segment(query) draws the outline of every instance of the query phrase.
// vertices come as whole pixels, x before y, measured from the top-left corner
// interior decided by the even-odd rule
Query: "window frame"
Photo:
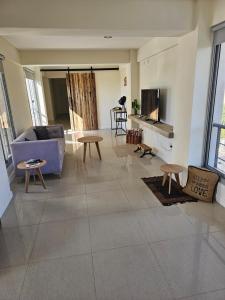
[[[10,125],[11,136],[12,140],[15,139],[16,135],[14,123],[12,114],[10,101],[8,93],[7,85],[5,77],[4,68],[3,64],[4,56],[0,54],[0,64],[1,82],[3,90],[3,96],[5,103],[7,117]],[[3,154],[6,166],[7,167],[9,167],[12,162],[12,155],[11,155],[7,158],[5,155],[4,149],[2,141],[2,138],[0,138],[1,140],[0,142],[3,149]],[[10,141],[9,143],[9,148],[10,146]]]
[[[26,87],[28,98],[29,105],[33,126],[42,126],[42,117],[40,104],[38,92],[36,79],[35,78],[35,72],[27,68],[24,68],[25,78]],[[34,92],[35,96],[36,99],[35,99],[38,111],[38,115],[39,123],[41,124],[34,124],[36,123],[35,119],[33,115],[34,114],[32,111],[33,109],[32,104],[33,106],[32,101],[30,98],[31,91],[30,86],[30,85],[27,80],[31,80],[33,83]]]
[[[209,165],[209,158],[211,139],[212,135],[213,121],[215,105],[215,100],[218,76],[220,58],[221,46],[222,43],[225,43],[225,22],[224,22],[212,27],[212,30],[214,34],[212,49],[211,60],[210,73],[209,82],[208,95],[207,112],[206,116],[205,137],[205,145],[204,154],[203,167],[204,167],[217,173],[221,177],[225,180],[225,174],[216,168]]]

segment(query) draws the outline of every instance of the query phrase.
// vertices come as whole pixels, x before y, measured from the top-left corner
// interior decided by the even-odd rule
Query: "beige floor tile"
[[[26,227],[14,228],[3,228],[0,232],[0,268],[2,268],[26,264],[28,260],[31,253],[32,248],[34,244],[34,240],[36,236],[37,226],[24,226]]]
[[[106,179],[106,177],[100,177],[98,182],[98,179],[93,182],[86,183],[86,193],[95,193],[108,191],[117,190],[121,189],[120,183],[116,180],[106,180]],[[105,180],[101,180],[104,179],[105,179]]]
[[[136,219],[135,213],[131,212],[124,212],[122,213],[118,213],[107,215],[98,216],[94,216],[90,218],[90,226],[91,236],[92,250],[95,251],[106,249],[110,249],[124,246],[142,244],[146,243],[146,240]]]
[[[214,247],[215,243],[210,244],[200,236],[194,236],[169,240],[151,244],[151,246],[165,275],[167,280],[172,287],[174,294],[176,298],[195,295],[201,293],[217,290],[225,288],[225,261],[217,252],[219,245]]]
[[[161,206],[161,204],[154,195],[149,189],[148,187],[143,185],[144,186],[137,186],[125,188],[123,188],[124,191],[126,196],[130,203],[133,209],[141,209],[154,207]]]
[[[92,300],[96,299],[95,296],[94,282],[91,257],[87,255],[81,255],[73,257],[56,259],[40,262],[30,264],[26,276],[20,299],[23,300],[71,300]]]
[[[36,199],[35,201],[12,201],[10,205],[5,213],[1,219],[3,228],[4,227],[14,227],[28,225],[32,225],[39,224],[44,209],[45,201]]]
[[[225,290],[220,290],[218,291],[212,292],[194,296],[186,298],[181,298],[184,300],[224,300],[225,298]]]
[[[45,222],[54,221],[58,221],[67,220],[75,218],[83,217],[87,216],[87,211],[86,196],[85,194],[83,195],[73,196],[51,199],[50,199],[46,202],[44,211],[41,219],[41,223]]]
[[[180,211],[180,209],[175,206],[164,207],[156,207],[154,208],[141,210],[136,212],[139,223],[149,242],[161,241],[162,240],[173,239],[179,237],[186,236],[194,234],[200,234],[203,232],[199,232],[199,228],[193,224],[191,224],[187,217]]]
[[[225,280],[225,209],[216,203],[210,204],[201,202],[163,207],[140,178],[161,175],[160,166],[164,162],[156,157],[147,156],[143,158],[133,151],[137,146],[125,144],[125,137],[115,137],[113,132],[106,130],[89,132],[66,133],[66,150],[63,170],[61,178],[51,175],[45,175],[47,190],[31,182],[29,193],[24,193],[24,182],[13,183],[15,198],[2,219],[2,229],[0,233],[0,300],[18,299],[22,282],[25,277],[20,300],[44,299],[115,300],[159,300],[187,298],[194,300],[224,300]],[[75,141],[81,135],[97,134],[103,136],[104,140],[101,144],[102,161],[99,160],[94,147],[92,147],[92,157],[88,155],[85,165],[82,160],[84,147]],[[25,270],[28,266],[28,270],[25,276]]]
[[[26,266],[22,266],[20,267],[8,268],[1,270],[0,271],[0,299],[5,300],[19,300],[19,297],[21,289],[24,279],[26,271]]]
[[[140,300],[159,299],[173,299],[168,286],[161,272],[149,247],[147,246],[135,246],[131,247],[128,247],[116,249],[95,253],[93,256],[97,299],[102,300],[111,300],[118,299],[125,300],[136,299]]]
[[[127,211],[132,209],[132,208],[129,202],[125,196],[122,190],[120,189],[121,190],[108,191],[96,193],[93,193],[87,194],[87,198],[88,212],[89,215],[98,215],[116,212]]]
[[[43,223],[39,225],[37,236],[32,253],[31,258],[32,261],[52,258],[56,258],[70,256],[80,254],[90,253],[91,249],[90,245],[90,241],[89,226],[87,218],[79,219],[61,222],[57,222]]]

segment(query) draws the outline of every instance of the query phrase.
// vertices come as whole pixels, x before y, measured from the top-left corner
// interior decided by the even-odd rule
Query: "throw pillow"
[[[38,140],[44,140],[49,139],[49,136],[48,131],[46,127],[47,126],[38,126],[34,128],[34,131],[36,135]]]
[[[209,170],[192,166],[188,166],[188,177],[186,185],[183,189],[184,192],[189,195],[199,200],[207,202],[213,202],[216,187],[219,180],[219,176],[215,173]]]
[[[50,140],[51,139],[59,138],[60,136],[59,128],[57,127],[53,128],[55,127],[49,127],[51,128],[47,128]]]

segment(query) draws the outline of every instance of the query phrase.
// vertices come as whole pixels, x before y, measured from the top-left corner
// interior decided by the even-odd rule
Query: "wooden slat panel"
[[[71,125],[73,130],[93,130],[98,129],[97,110],[96,90],[95,85],[95,73],[70,73],[70,79],[67,74],[68,95],[70,95],[69,80],[71,84],[71,97],[69,97],[70,116],[71,120]]]

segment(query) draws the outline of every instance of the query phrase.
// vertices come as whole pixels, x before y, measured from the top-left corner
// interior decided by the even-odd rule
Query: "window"
[[[209,113],[207,141],[206,166],[217,171],[225,177],[225,28],[220,28],[214,32],[214,46],[212,58],[212,69],[209,105]]]
[[[41,117],[41,112],[38,99],[37,92],[36,84],[35,79],[34,73],[30,70],[29,69],[25,69],[26,83],[29,101],[33,125],[37,126],[42,124]]]
[[[10,106],[7,90],[4,74],[2,61],[2,57],[0,55],[0,143],[2,148],[5,161],[5,162],[7,166],[11,163],[11,153],[10,144],[12,141],[15,135]]]

